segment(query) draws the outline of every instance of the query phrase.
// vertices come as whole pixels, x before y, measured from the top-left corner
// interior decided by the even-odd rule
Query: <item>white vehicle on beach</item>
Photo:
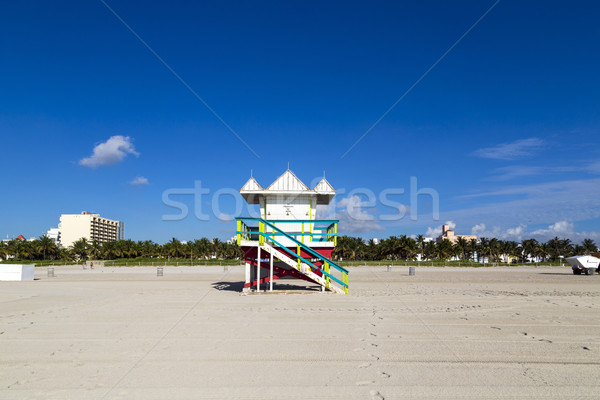
[[[582,274],[582,271],[586,275],[593,275],[595,271],[600,273],[600,269],[599,267],[600,263],[600,259],[596,257],[587,255],[589,256],[575,256],[566,258],[566,260],[572,268],[573,274],[578,275]]]

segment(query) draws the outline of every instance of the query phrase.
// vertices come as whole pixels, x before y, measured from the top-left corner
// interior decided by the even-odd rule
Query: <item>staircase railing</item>
[[[283,220],[268,221],[261,218],[241,217],[237,219],[237,241],[239,245],[242,238],[248,240],[250,234],[254,235],[258,235],[259,245],[264,245],[266,238],[280,248],[292,258],[305,263],[314,271],[319,270],[326,278],[327,285],[328,287],[331,279],[342,286],[346,294],[349,292],[348,279],[349,271],[334,262],[316,251],[301,241],[289,234],[276,227],[273,222],[304,222],[306,221]],[[323,222],[332,223],[327,227],[322,229],[326,233],[309,233],[308,235],[321,235],[336,239],[337,237],[337,220],[308,220],[305,222],[314,223]],[[300,249],[304,250],[315,258],[320,259],[323,263],[323,268],[316,267],[313,263],[307,260],[300,255]],[[297,253],[295,253],[275,239],[275,236],[283,236],[297,245]],[[257,231],[250,228],[244,221],[257,221],[259,225]],[[330,266],[342,273],[342,281],[331,274]],[[272,228],[272,232],[267,232],[266,227]],[[308,234],[302,233],[299,235],[306,235]]]

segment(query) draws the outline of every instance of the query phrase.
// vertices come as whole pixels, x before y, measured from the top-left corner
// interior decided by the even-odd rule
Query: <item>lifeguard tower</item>
[[[268,290],[273,291],[273,281],[286,276],[305,280],[321,286],[323,291],[328,290],[338,293],[348,293],[348,271],[331,261],[331,254],[337,242],[337,228],[338,220],[316,220],[316,205],[328,205],[335,195],[335,191],[325,177],[311,190],[289,169],[264,190],[252,176],[239,191],[248,204],[259,204],[261,218],[251,217],[237,218],[237,242],[244,252],[246,271],[244,291],[261,290],[261,284],[268,284]]]

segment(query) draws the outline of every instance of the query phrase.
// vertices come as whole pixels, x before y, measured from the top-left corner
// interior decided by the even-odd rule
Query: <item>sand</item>
[[[274,288],[290,290],[241,296],[242,267],[164,267],[164,277],[156,277],[156,267],[97,268],[90,271],[72,267],[55,267],[55,278],[48,277],[45,268],[37,268],[35,282],[0,282],[0,399],[203,399],[207,398],[376,399],[597,399],[600,392],[600,276],[573,276],[568,267],[536,268],[417,268],[415,276],[408,276],[408,267],[395,267],[388,273],[384,267],[350,268],[350,296],[319,292],[316,287],[290,280],[277,283]]]

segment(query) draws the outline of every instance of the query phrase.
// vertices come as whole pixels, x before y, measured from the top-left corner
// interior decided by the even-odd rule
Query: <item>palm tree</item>
[[[477,248],[477,252],[479,257],[488,258],[489,260],[490,252],[489,239],[482,237],[479,242]]]
[[[186,255],[186,258],[189,253],[190,260],[194,260],[193,259],[195,255],[197,259],[199,255],[199,253],[196,248],[195,242],[191,241],[188,241],[184,247]]]
[[[223,243],[223,255],[225,259],[238,259],[243,256],[243,253],[240,247],[235,243],[225,242],[227,243]]]
[[[58,249],[57,257],[61,260],[65,261],[66,262],[73,261],[73,257],[71,251],[67,250],[69,249],[62,248],[60,249]]]
[[[563,257],[567,257],[573,255],[573,245],[571,240],[567,238],[568,239],[565,239],[561,240],[560,244],[561,250],[561,254]]]
[[[511,241],[507,240],[499,240],[499,258],[500,262],[503,262],[510,263],[515,252],[514,247],[516,246],[516,242]]]
[[[194,242],[196,246],[196,249],[198,253],[198,256],[203,258],[206,259],[210,255],[211,243],[208,239],[203,237],[199,240],[195,240]]]
[[[53,251],[56,247],[55,243],[46,235],[44,235],[39,237],[38,243],[38,248],[43,254],[43,258],[45,261],[48,252]]]
[[[545,243],[544,247],[550,257],[551,261],[556,261],[560,259],[571,254],[573,249],[570,239],[559,239],[558,237],[554,237],[554,238]]]
[[[217,238],[213,238],[211,244],[211,250],[213,254],[214,258],[221,258],[222,256],[222,242]]]
[[[397,258],[396,251],[396,247],[397,237],[395,236],[390,236],[389,238],[385,239],[380,243],[381,249],[382,254],[383,254],[385,259],[387,260],[388,259],[392,260]]]
[[[26,258],[30,260],[34,260],[36,253],[36,246],[33,242],[25,240],[22,240],[19,246],[20,246],[20,257],[22,258]]]
[[[416,241],[421,258],[423,258],[423,255],[425,243],[425,237],[422,235],[417,235],[416,240]]]
[[[85,238],[81,238],[73,243],[71,250],[72,253],[77,256],[79,260],[82,260],[87,258],[88,254],[88,242]]]
[[[519,243],[515,241],[508,241],[508,247],[509,255],[512,257],[516,257],[516,258],[520,257],[520,256],[522,252]]]
[[[117,243],[116,241],[109,241],[111,242],[106,242],[102,244],[101,249],[101,253],[103,258],[106,259],[111,260],[116,258],[117,251],[116,247]]]
[[[521,246],[523,252],[523,256],[526,261],[532,258],[537,258],[541,256],[543,252],[542,247],[536,239],[528,239],[522,241]]]
[[[364,242],[362,238],[358,237],[354,238],[351,238],[350,243],[350,245],[351,259],[354,260],[363,258],[364,254]]]
[[[462,237],[458,237],[455,244],[454,245],[456,253],[458,254],[460,259],[463,260],[466,258],[467,248],[468,250],[468,244],[467,240]]]
[[[462,252],[460,248],[457,247],[456,243],[452,242],[451,241],[451,245],[452,245],[450,249],[449,258],[451,260],[460,259],[461,253]]]
[[[453,252],[453,248],[452,241],[451,243],[448,239],[444,239],[437,243],[436,250],[436,255],[439,260],[446,260],[452,256]]]
[[[499,261],[500,247],[500,243],[497,238],[491,238],[489,241],[489,251],[493,262],[497,262]]]
[[[428,241],[427,243],[426,241],[423,250],[424,261],[425,260],[430,260],[434,258],[436,254],[436,251],[437,247],[436,242],[432,241]]]
[[[477,253],[478,248],[478,244],[476,239],[471,239],[468,243],[467,252],[468,250],[469,258],[470,260],[477,261],[475,258],[475,254]]]
[[[92,259],[98,259],[98,257],[101,252],[101,245],[98,241],[94,239],[89,245],[89,249]]]
[[[334,250],[334,254],[338,260],[355,260],[358,254],[359,257],[363,255],[365,251],[364,246],[364,241],[360,238],[356,238],[344,235],[339,237],[338,238],[337,246]]]
[[[592,239],[587,238],[583,240],[581,247],[584,254],[588,254],[599,251],[598,250],[598,248]]]
[[[560,240],[558,237],[554,237],[554,238],[545,243],[545,245],[547,248],[548,253],[551,257],[551,261],[555,261],[557,260],[559,255],[560,255],[560,250],[561,245],[560,244]]]
[[[147,241],[139,241],[136,243],[136,247],[138,251],[139,256],[147,258],[148,257],[152,257],[157,255],[156,246],[156,244],[150,240],[145,240]]]
[[[520,255],[520,249],[518,243],[513,241],[508,241],[501,240],[499,243],[500,255],[502,258],[502,262],[510,263],[511,257],[515,257]]]
[[[416,241],[412,238],[405,235],[402,235],[398,240],[397,246],[399,258],[403,260],[414,260],[418,252],[418,246]]]
[[[379,258],[379,250],[378,245],[375,240],[376,239],[370,239],[366,245],[365,248],[366,258],[369,260],[375,260]]]
[[[132,240],[122,240],[120,241],[119,241],[117,246],[118,246],[123,256],[127,257],[128,258],[135,258],[138,256],[139,252],[138,246],[136,242]]]
[[[175,238],[171,238],[173,239],[169,242],[165,244],[166,254],[167,256],[171,257],[176,258],[180,257],[183,253],[183,246],[181,242]]]
[[[7,254],[12,256],[17,259],[19,259],[21,255],[20,254],[21,249],[22,245],[22,241],[17,239],[11,239],[6,245],[6,250]]]

